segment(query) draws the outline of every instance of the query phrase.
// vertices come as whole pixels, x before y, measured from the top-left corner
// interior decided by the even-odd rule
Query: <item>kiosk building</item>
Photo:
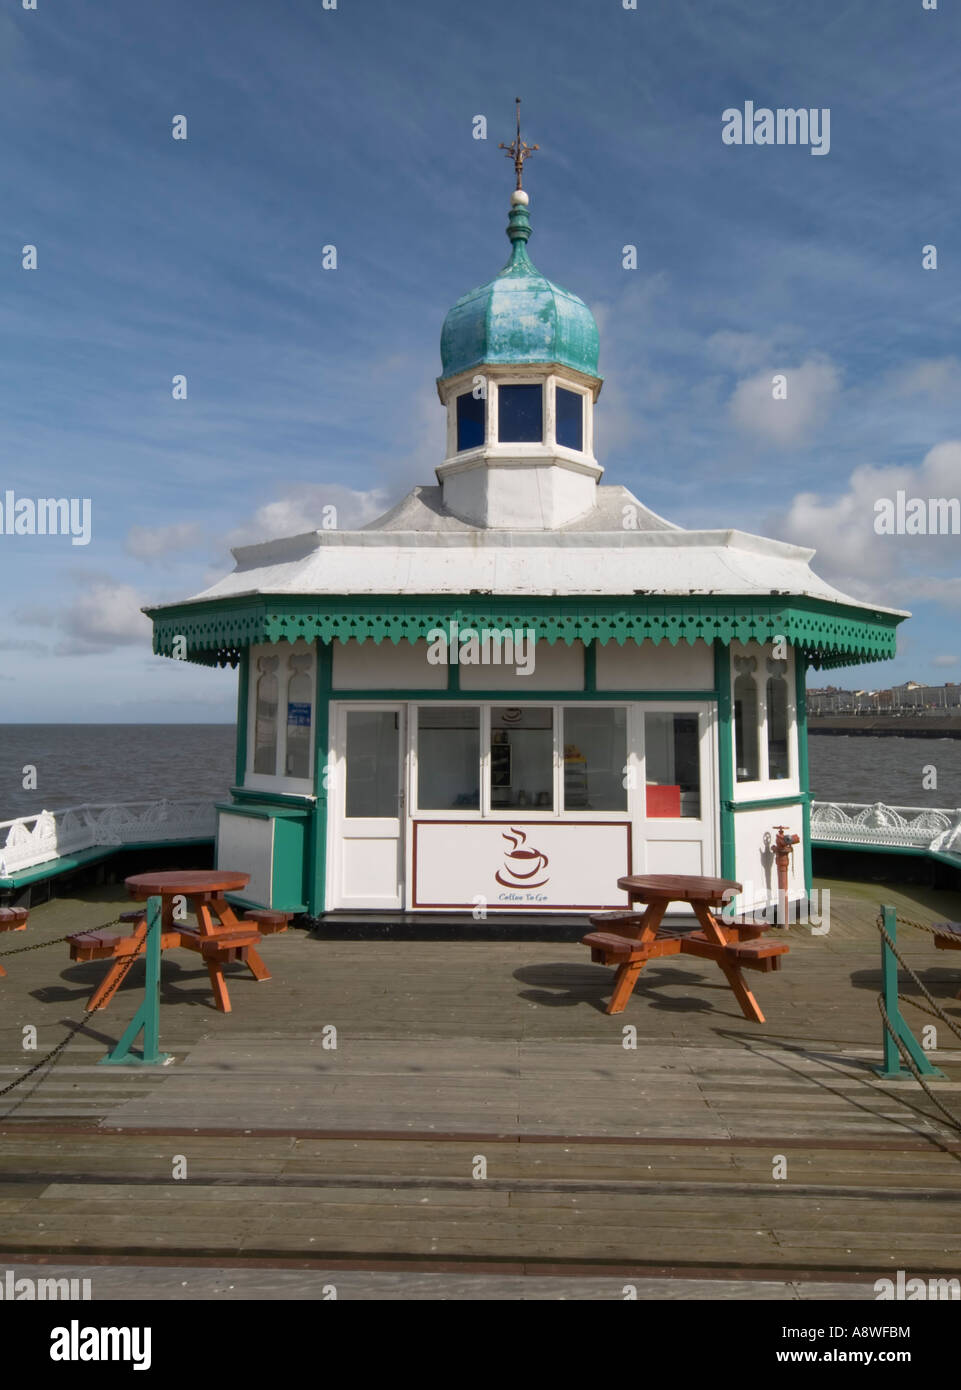
[[[387,514],[359,531],[322,530],[236,549],[234,572],[185,602],[150,609],[156,653],[239,671],[235,784],[218,810],[217,866],[248,871],[250,903],[310,913],[570,913],[625,905],[616,880],[626,872],[718,874],[744,883],[743,909],[775,901],[774,826],[801,837],[788,882],[792,901],[809,892],[811,871],[804,673],[892,657],[902,613],[849,598],[811,572],[812,550],[730,529],[686,531],[652,512],[625,487],[606,483],[593,449],[600,388],[597,323],[582,299],[547,280],[530,261],[528,195],[519,188],[510,199],[510,258],[496,277],[457,300],[443,323],[438,394],[447,415],[447,447],[434,485],[417,487]]]

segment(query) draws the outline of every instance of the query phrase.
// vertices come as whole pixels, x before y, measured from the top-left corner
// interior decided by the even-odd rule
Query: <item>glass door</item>
[[[638,811],[643,845],[644,873],[714,875],[717,814],[711,732],[710,706],[705,703],[688,702],[678,705],[647,703],[638,706],[642,771]]]
[[[400,705],[340,706],[336,719],[335,750],[336,785],[329,789],[331,816],[330,862],[332,870],[332,908],[400,909],[403,905],[403,849],[405,816],[404,759],[404,707]]]

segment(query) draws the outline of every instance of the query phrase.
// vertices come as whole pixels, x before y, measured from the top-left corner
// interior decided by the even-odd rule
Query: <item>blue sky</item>
[[[368,520],[432,474],[443,453],[443,413],[434,389],[441,322],[452,301],[501,267],[512,170],[496,143],[512,138],[513,96],[524,97],[525,137],[542,145],[528,167],[535,264],[591,304],[601,327],[600,462],[655,510],[686,526],[736,526],[818,547],[815,568],[849,593],[913,611],[894,660],[833,678],[872,688],[898,679],[961,680],[961,537],[876,537],[872,503],[884,495],[961,495],[961,305],[957,75],[961,17],[953,0],[925,12],[920,0],[807,0],[661,0],[626,11],[620,0],[498,0],[467,8],[436,0],[283,0],[175,0],[149,6],[114,0],[73,8],[39,0],[36,12],[8,5],[0,16],[0,61],[6,126],[0,175],[5,219],[0,495],[90,497],[92,541],[1,535],[0,719],[10,721],[231,720],[233,676],[152,657],[140,605],[192,595],[231,567],[229,544],[308,528],[332,500],[344,525]],[[831,149],[723,145],[721,112],[750,100],[758,106],[830,108]],[[787,374],[789,402],[770,402],[772,373]],[[939,269],[922,270],[922,246],[937,245]],[[188,399],[173,401],[170,379],[186,374]],[[25,244],[38,246],[38,269],[20,268]],[[186,115],[188,140],[171,139],[172,118]],[[475,114],[489,121],[487,142],[471,138]],[[321,249],[337,246],[338,269],[322,269]],[[638,269],[622,268],[624,245],[637,245]]]

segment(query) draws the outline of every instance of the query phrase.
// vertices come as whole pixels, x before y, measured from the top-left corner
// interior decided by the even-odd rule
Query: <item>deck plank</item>
[[[511,1297],[623,1298],[624,1278],[539,1278],[539,1266],[624,1265],[642,1297],[804,1298],[812,1296],[874,1298],[873,1280],[894,1268],[951,1276],[961,1189],[961,1140],[913,1081],[882,1083],[871,1068],[880,1058],[879,955],[870,896],[833,887],[831,931],[824,937],[793,926],[783,970],[755,982],[769,1022],[748,1025],[710,964],[676,957],[649,968],[622,1016],[603,1013],[612,975],[570,942],[334,942],[291,931],[264,944],[273,980],[257,986],[240,968],[227,971],[235,1012],[225,1017],[212,1009],[204,968],[173,952],[163,960],[161,1046],[176,1055],[173,1067],[140,1071],[97,1067],[139,1003],[142,977],[137,966],[108,1009],[90,1018],[57,1063],[0,1099],[0,1226],[4,1257],[45,1252],[45,1272],[90,1268],[103,1289],[125,1288],[115,1270],[70,1259],[182,1258],[176,1272],[142,1263],[144,1285],[164,1297],[242,1296],[240,1288],[286,1297],[291,1281],[268,1260],[307,1260],[311,1268],[296,1274],[314,1289],[347,1280],[356,1297]],[[70,964],[63,945],[11,959],[0,1021],[0,1088],[32,1065],[78,1016],[103,966]],[[109,889],[48,903],[30,915],[31,942],[94,926],[114,915],[122,894]],[[961,1023],[960,972],[924,935],[903,931],[902,946],[950,1017]],[[942,1027],[935,1093],[961,1116],[961,1051]],[[931,894],[923,903],[882,891],[920,921],[961,918],[961,898]],[[483,1275],[430,1274],[432,1260],[478,1261]],[[425,1273],[377,1273],[377,1261],[407,1257]],[[323,1270],[323,1255],[368,1263],[370,1272]],[[26,1024],[39,1028],[38,1054],[21,1049]],[[228,1270],[200,1271],[204,1257],[235,1262]],[[320,1045],[327,1024],[338,1028],[336,1052]],[[187,1181],[172,1179],[174,1156],[186,1156]],[[738,1268],[781,1272],[738,1282]],[[487,1179],[472,1177],[478,1154],[487,1162]],[[636,1029],[636,1048],[624,1048],[625,1027]],[[787,1162],[785,1179],[773,1176],[778,1154]],[[714,1271],[711,1279],[686,1277],[694,1267]]]

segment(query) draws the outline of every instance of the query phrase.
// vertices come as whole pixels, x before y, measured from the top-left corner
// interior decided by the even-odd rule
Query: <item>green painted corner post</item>
[[[249,689],[249,647],[241,650],[238,669],[237,722],[236,747],[235,782],[236,787],[243,787],[247,768],[248,699]]]
[[[810,904],[813,885],[813,872],[811,830],[810,784],[808,746],[806,683],[807,660],[801,649],[795,647],[795,692],[799,788],[804,797],[802,811],[802,838],[804,885],[807,898]]]
[[[898,963],[896,957],[882,936],[881,941],[882,989],[884,1006],[891,1024],[921,1074],[941,1078],[943,1074],[930,1062],[901,1015],[898,994]],[[883,1079],[912,1079],[912,1072],[902,1066],[900,1051],[887,1026],[883,1024],[884,1061],[881,1067],[875,1069]],[[893,942],[897,940],[897,920],[895,908],[881,904],[881,914],[885,929]]]
[[[736,861],[733,802],[734,787],[733,736],[730,653],[729,648],[722,640],[716,638],[714,642],[714,666],[718,713],[718,767],[719,785],[721,877],[734,880]]]
[[[597,694],[597,638],[584,642],[584,671],[583,684],[584,692],[588,694]]]
[[[306,896],[310,915],[319,917],[326,909],[326,860],[328,815],[330,731],[329,727],[332,684],[332,641],[317,640],[317,682],[314,739],[314,779],[315,803],[312,821],[307,890]]]
[[[161,958],[162,900],[158,895],[147,900],[146,974],[143,1000],[127,1029],[112,1051],[99,1060],[99,1065],[164,1065],[173,1060],[172,1054],[159,1052],[159,991]],[[131,1053],[131,1048],[141,1029],[143,1033],[142,1053]]]

